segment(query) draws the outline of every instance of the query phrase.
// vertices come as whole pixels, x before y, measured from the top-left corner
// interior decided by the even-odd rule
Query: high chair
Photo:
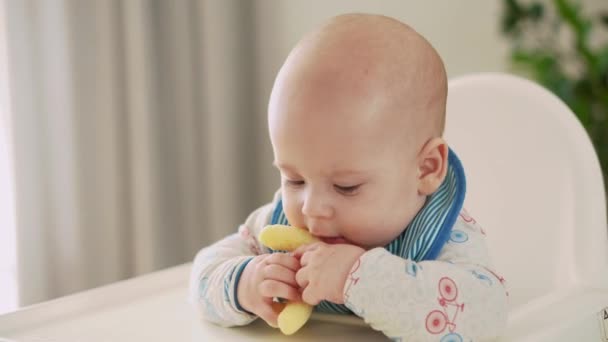
[[[529,81],[512,76],[497,74],[480,74],[455,79],[449,83],[446,140],[462,160],[468,180],[468,194],[464,205],[486,231],[491,254],[497,270],[507,281],[511,306],[508,330],[502,341],[601,341],[602,330],[598,313],[608,305],[608,238],[606,228],[606,209],[600,168],[588,137],[570,110],[551,93]],[[228,329],[200,321],[186,301],[188,277],[191,267],[190,263],[29,307],[0,317],[0,340],[19,341],[264,341],[386,341],[386,336],[368,327],[355,317],[316,314],[302,331],[288,339],[259,320],[245,327]]]
[[[465,207],[486,231],[490,252],[497,270],[506,280],[510,302],[509,330],[505,340],[529,341],[555,340],[571,341],[568,336],[576,336],[577,340],[596,341],[601,332],[598,312],[608,305],[608,240],[604,189],[600,167],[589,137],[573,113],[561,100],[544,88],[526,79],[504,74],[488,73],[460,77],[449,81],[445,139],[459,156],[466,172],[468,186]]]

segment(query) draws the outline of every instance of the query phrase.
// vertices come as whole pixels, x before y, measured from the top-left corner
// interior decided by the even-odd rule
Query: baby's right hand
[[[300,268],[300,263],[296,258],[288,254],[282,253],[275,253],[255,256],[247,265],[243,271],[240,278],[237,290],[237,298],[240,305],[246,310],[260,317],[273,327],[277,327],[277,317],[280,312],[275,304],[273,307],[273,297],[277,297],[293,301],[301,301],[301,298],[298,285],[295,278],[295,274]]]

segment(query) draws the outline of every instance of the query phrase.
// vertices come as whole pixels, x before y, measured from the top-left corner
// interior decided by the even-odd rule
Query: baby
[[[280,170],[282,184],[273,201],[253,212],[236,233],[200,251],[196,257],[191,276],[190,297],[203,318],[223,326],[246,325],[258,317],[276,327],[277,313],[273,297],[306,302],[320,311],[357,315],[374,328],[395,339],[422,341],[486,339],[500,335],[506,323],[506,293],[502,278],[495,273],[488,258],[484,230],[464,211],[465,177],[461,162],[442,138],[445,119],[447,88],[446,74],[441,58],[427,41],[407,25],[385,16],[350,14],[336,17],[300,41],[287,58],[276,79],[269,102],[268,114],[269,128],[276,166]],[[263,227],[270,224],[287,224],[305,228],[323,241],[304,246],[292,253],[273,253],[258,242],[257,237]]]

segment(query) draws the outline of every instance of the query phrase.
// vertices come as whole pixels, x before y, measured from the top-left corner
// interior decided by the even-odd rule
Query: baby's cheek
[[[341,234],[343,236],[348,240],[360,246],[369,245],[371,240],[373,240],[374,232],[373,228],[359,225],[354,222],[343,223]]]
[[[305,228],[304,223],[302,219],[301,208],[296,201],[290,198],[283,198],[283,210],[285,215],[289,222],[289,224],[293,226]]]

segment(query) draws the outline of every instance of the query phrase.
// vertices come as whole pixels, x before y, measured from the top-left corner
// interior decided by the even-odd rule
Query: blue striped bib
[[[424,206],[400,235],[384,247],[390,253],[416,262],[435,259],[449,238],[453,226],[459,214],[463,204],[466,190],[466,181],[462,164],[454,152],[450,149],[448,155],[448,169],[445,179],[437,191],[428,197]],[[322,301],[314,309],[322,312],[346,314],[353,314],[346,306],[332,303],[327,301]],[[270,224],[290,225],[283,211],[282,200],[279,199],[273,211]]]

